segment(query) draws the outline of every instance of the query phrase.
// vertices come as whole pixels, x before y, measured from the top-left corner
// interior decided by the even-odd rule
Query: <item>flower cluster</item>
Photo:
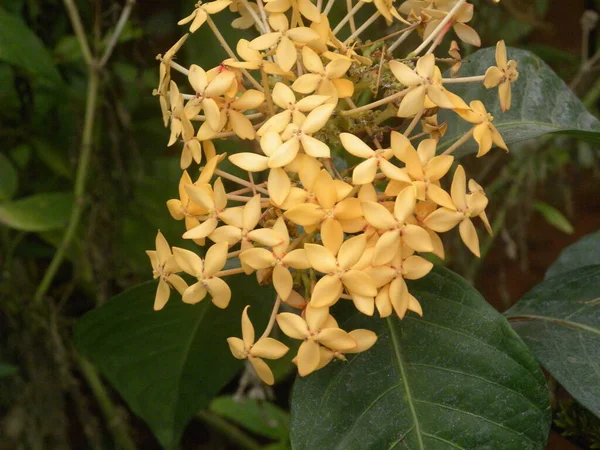
[[[360,0],[347,2],[347,14],[335,25],[330,24],[327,13],[341,2],[301,0],[219,0],[198,3],[193,13],[179,22],[193,32],[208,25],[230,57],[209,70],[194,64],[187,68],[176,62],[174,57],[189,35],[183,37],[160,59],[159,97],[165,123],[172,131],[167,145],[182,146],[179,198],[167,202],[172,217],[185,223],[183,238],[207,248],[202,259],[196,252],[169,246],[159,231],[155,251],[149,252],[155,278],[161,279],[154,304],[157,311],[166,304],[172,287],[181,293],[184,303],[196,304],[209,295],[218,308],[227,308],[232,294],[225,277],[242,273],[255,277],[259,284],[272,283],[277,294],[270,323],[257,341],[246,307],[242,317],[242,338],[227,339],[234,357],[249,360],[264,383],[273,384],[273,374],[263,359],[280,359],[289,348],[270,336],[275,324],[290,338],[302,341],[294,362],[304,376],[347,354],[366,351],[378,337],[368,330],[343,331],[329,311],[339,300],[349,300],[363,315],[385,317],[395,314],[401,319],[410,311],[422,315],[422,308],[405,283],[426,276],[433,266],[426,254],[445,258],[441,234],[456,227],[469,250],[479,257],[479,243],[474,221],[478,218],[491,234],[486,211],[488,200],[480,184],[468,179],[461,165],[454,169],[451,181],[445,181],[454,164],[453,151],[474,138],[480,158],[495,146],[508,150],[481,100],[467,103],[448,88],[457,83],[482,83],[487,88],[498,87],[503,111],[511,106],[511,83],[518,78],[517,63],[508,60],[504,43],[497,43],[496,65],[478,77],[456,78],[461,62],[459,43],[452,41],[448,57],[438,58],[433,54],[447,34],[455,34],[459,40],[479,47],[480,37],[468,24],[475,8],[464,0],[409,0],[399,5],[393,0]],[[440,108],[452,111],[473,126],[463,137],[440,153],[436,148],[447,127],[436,118]],[[231,26],[258,31],[258,38],[239,41],[234,52],[210,16],[228,9],[237,15]],[[229,156],[218,152],[219,140],[238,139],[240,151]],[[401,58],[397,49],[414,33],[420,37],[418,46]],[[367,40],[364,36],[378,26],[390,34]],[[218,167],[227,158],[238,169],[235,175]],[[203,166],[195,181],[187,171],[194,164]],[[372,11],[360,24],[355,16],[361,8]],[[443,78],[441,64],[447,64],[452,76]],[[188,286],[181,271],[197,280]],[[181,74],[179,86],[171,77]]]

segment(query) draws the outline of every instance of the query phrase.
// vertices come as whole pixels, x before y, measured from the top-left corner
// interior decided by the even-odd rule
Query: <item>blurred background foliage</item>
[[[136,3],[111,58],[99,73],[100,84],[82,218],[65,258],[41,302],[34,301],[36,291],[62,239],[73,207],[73,189],[80,152],[88,76],[85,61],[61,0],[4,0],[0,6],[0,311],[0,449],[109,448],[128,447],[119,437],[129,435],[139,448],[159,448],[145,424],[129,412],[116,394],[99,384],[97,374],[76,356],[72,342],[72,325],[82,315],[128,287],[149,279],[152,274],[144,250],[152,248],[157,228],[180,246],[181,226],[168,215],[165,202],[176,195],[179,175],[179,148],[166,148],[168,133],[163,127],[157,99],[151,95],[159,78],[155,56],[169,48],[183,32],[175,23],[193,8],[194,1],[143,0]],[[489,193],[496,238],[482,241],[483,259],[476,262],[453,241],[447,264],[470,280],[498,310],[505,310],[542,278],[545,270],[563,248],[584,234],[600,229],[600,200],[598,196],[599,152],[589,144],[558,136],[514,145],[510,154],[498,152],[482,162],[469,157],[463,162]],[[473,21],[486,47],[504,38],[509,45],[531,50],[547,62],[565,79],[593,113],[597,114],[600,95],[598,53],[597,1],[503,0],[499,6],[487,0],[474,0],[478,13]],[[182,446],[189,449],[244,448],[286,448],[289,392],[292,381],[290,376],[273,391],[253,393],[255,399],[241,405],[231,400],[240,380],[234,382],[188,427]],[[554,448],[598,448],[599,423],[558,388]],[[77,2],[93,54],[101,54],[124,6],[111,0]],[[216,65],[225,57],[206,26],[190,38],[179,57],[186,64]],[[239,151],[244,144],[231,141],[217,144],[222,151]],[[214,18],[224,28],[231,19],[226,12]],[[228,36],[233,41],[243,33],[233,30]]]

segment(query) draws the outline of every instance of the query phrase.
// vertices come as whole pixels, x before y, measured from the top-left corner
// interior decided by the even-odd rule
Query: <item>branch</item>
[[[99,62],[99,67],[104,67],[109,59],[123,31],[124,27],[128,20],[136,0],[127,0],[114,30],[109,40],[108,44],[102,57]]]

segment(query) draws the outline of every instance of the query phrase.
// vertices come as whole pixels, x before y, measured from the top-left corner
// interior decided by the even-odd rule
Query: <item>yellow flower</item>
[[[265,10],[270,13],[284,13],[293,7],[297,7],[300,13],[306,18],[312,22],[319,22],[321,18],[319,10],[310,0],[265,0]]]
[[[455,109],[455,112],[468,122],[475,124],[473,131],[473,136],[479,147],[477,157],[481,157],[488,153],[491,149],[493,144],[507,151],[509,150],[502,137],[496,128],[492,123],[494,119],[492,115],[488,113],[483,103],[479,100],[470,101],[470,109]]]
[[[292,292],[293,284],[293,279],[289,267],[302,270],[310,268],[305,249],[295,249],[288,252],[290,241],[287,226],[284,221],[283,217],[279,217],[272,230],[268,230],[275,233],[278,239],[281,243],[279,245],[267,244],[272,246],[272,251],[262,248],[250,248],[244,251],[240,255],[240,261],[256,270],[273,268],[273,284],[278,294],[284,302],[287,300]]]
[[[392,23],[394,18],[404,23],[407,23],[405,19],[401,17],[397,9],[393,4],[396,0],[359,0],[365,3],[373,3],[377,9],[383,16],[388,23],[388,24]]]
[[[263,382],[269,385],[274,385],[274,377],[271,370],[268,366],[261,358],[272,359],[278,359],[284,356],[288,352],[289,348],[282,343],[272,338],[264,337],[255,342],[255,333],[254,328],[248,316],[247,310],[251,306],[246,306],[242,314],[242,339],[235,337],[229,337],[227,341],[234,357],[238,359],[248,359]]]
[[[474,5],[468,3],[464,3],[455,14],[450,21],[450,23],[454,31],[460,40],[477,47],[481,47],[481,40],[477,32],[471,27],[465,24],[473,19]],[[428,22],[424,32],[424,38],[426,38],[438,27],[441,22],[447,15],[447,11],[435,10],[429,9],[425,12],[434,19],[429,21]]]
[[[193,202],[191,200],[186,190],[186,186],[194,184],[187,171],[184,171],[179,182],[179,199],[172,199],[167,202],[167,207],[172,217],[176,220],[185,220],[186,231],[199,225],[198,216],[205,214],[206,210]]]
[[[236,68],[242,68],[252,70],[261,70],[267,74],[283,76],[287,78],[293,77],[292,72],[284,71],[276,64],[272,62],[264,60],[264,55],[259,51],[250,47],[251,42],[245,39],[240,39],[237,44],[236,50],[242,61],[237,61],[229,58],[222,63],[226,66]]]
[[[395,153],[390,149],[385,149],[373,150],[360,139],[349,133],[341,133],[339,136],[343,147],[350,153],[355,156],[366,160],[355,167],[353,173],[352,183],[355,185],[361,185],[371,183],[375,178],[378,167],[389,179],[410,183],[411,181],[406,171],[397,167],[388,161]]]
[[[320,357],[319,364],[315,370],[319,370],[329,364],[334,358],[342,361],[346,361],[345,354],[352,354],[361,353],[370,349],[377,341],[377,335],[372,331],[364,329],[357,329],[347,333],[356,341],[357,346],[352,349],[343,351],[339,350],[334,350],[320,345]]]
[[[220,132],[221,114],[218,104],[212,97],[216,97],[221,95],[228,91],[235,79],[235,74],[231,71],[226,70],[216,73],[212,71],[211,75],[215,75],[210,81],[207,72],[199,66],[194,64],[190,67],[188,78],[190,84],[196,93],[196,97],[188,101],[186,105],[187,114],[192,117],[196,115],[203,109],[206,116],[206,123],[216,132]]]
[[[218,308],[225,309],[229,304],[231,297],[231,291],[227,283],[215,275],[224,267],[227,261],[227,257],[228,247],[226,241],[212,246],[211,246],[206,253],[204,261],[194,252],[182,248],[174,247],[173,252],[176,261],[183,271],[197,278],[197,282],[186,289],[182,299],[184,303],[195,304],[204,299],[208,293],[212,296],[212,301]]]
[[[227,118],[229,126],[237,136],[243,139],[255,139],[255,131],[251,122],[243,113],[249,110],[253,110],[258,108],[263,104],[265,97],[263,93],[256,90],[251,89],[244,92],[240,97],[226,101],[222,110]]]
[[[352,63],[351,59],[345,59],[339,58],[333,60],[324,66],[320,56],[313,50],[306,45],[302,50],[302,58],[305,69],[310,72],[300,76],[292,85],[292,89],[297,92],[304,94],[309,94],[316,91],[318,94],[343,98],[351,97],[354,92],[354,86],[353,82],[343,77],[351,67]]]
[[[424,219],[424,224],[430,229],[437,232],[447,232],[459,224],[459,230],[462,240],[472,253],[478,257],[480,256],[479,241],[476,230],[471,219],[472,217],[481,216],[485,209],[488,203],[488,198],[476,187],[482,188],[475,183],[472,187],[477,190],[469,194],[466,193],[467,187],[466,176],[463,167],[459,165],[456,170],[454,176],[451,189],[451,196],[456,209],[441,208],[436,210]],[[487,222],[487,216],[482,216],[485,217],[484,222]]]
[[[319,37],[317,33],[308,27],[297,27],[290,29],[288,20],[286,16],[282,14],[277,15],[271,15],[269,21],[275,32],[263,34],[251,41],[250,48],[261,51],[276,47],[275,54],[275,61],[284,72],[288,71],[296,64],[297,58],[296,44],[305,44]]]
[[[425,252],[431,252],[433,248],[429,234],[419,226],[408,222],[415,208],[416,201],[415,190],[413,186],[408,186],[402,190],[396,199],[392,214],[386,207],[379,203],[368,201],[362,203],[364,217],[371,225],[384,232],[377,242],[373,259],[373,265],[384,265],[393,259],[404,243],[416,251]]]
[[[207,184],[203,185],[186,185],[185,189],[190,199],[205,210],[208,217],[203,223],[188,231],[183,236],[184,239],[202,239],[210,235],[216,229],[219,219],[229,222],[228,214],[234,214],[235,210],[226,211],[227,199],[226,192],[220,177],[214,182],[214,188]]]
[[[173,287],[182,295],[188,287],[186,282],[182,278],[175,274],[182,271],[175,260],[170,247],[161,232],[159,230],[156,237],[156,251],[145,251],[150,259],[153,270],[153,279],[160,279],[155,298],[154,305],[154,311],[161,310],[167,302],[170,296],[170,291]]]
[[[192,22],[189,29],[192,34],[205,23],[209,15],[216,14],[229,6],[233,2],[230,0],[215,0],[215,1],[204,3],[200,0],[196,5],[196,7],[191,14],[178,22],[178,25],[184,25],[190,22]]]
[[[340,201],[336,184],[327,171],[321,170],[313,184],[313,189],[317,203],[309,203],[297,204],[286,211],[284,215],[294,223],[303,227],[308,231],[315,231],[320,225],[321,238],[324,244],[333,250],[335,254],[344,240],[344,232],[355,232],[360,231],[353,228],[345,228],[353,226],[353,221],[362,216],[360,201],[356,198],[345,198]]]
[[[412,117],[424,110],[427,97],[435,105],[444,108],[454,109],[454,105],[451,100],[446,90],[442,85],[442,77],[440,69],[435,64],[435,58],[433,54],[429,54],[420,58],[417,62],[415,71],[403,63],[394,60],[389,62],[389,66],[396,79],[409,89],[408,93],[404,97],[401,102],[398,112],[398,117]]]
[[[276,320],[283,333],[292,338],[303,340],[299,348],[296,360],[298,367],[299,374],[304,377],[316,370],[320,362],[320,344],[332,350],[347,351],[357,347],[357,342],[346,332],[340,329],[335,321],[329,314],[329,308],[317,308],[310,306],[304,310],[305,319],[293,313],[281,313],[277,315]]]
[[[273,116],[266,121],[257,132],[257,136],[262,136],[268,131],[272,131],[281,134],[292,121],[299,124],[304,118],[303,113],[307,113],[312,111],[327,101],[330,97],[327,95],[311,95],[297,101],[294,92],[289,87],[282,83],[277,83],[274,87],[272,93],[272,98],[274,103],[284,111]]]
[[[171,68],[170,64],[173,59],[184,43],[190,34],[186,34],[179,39],[163,56],[157,56],[161,60],[159,71],[159,83],[157,91],[160,96],[162,101],[164,98],[166,103],[166,96],[171,80],[170,72]],[[161,100],[161,106],[167,106],[162,104]]]
[[[306,253],[311,267],[325,275],[316,283],[311,296],[310,305],[316,308],[327,307],[337,303],[345,287],[349,294],[365,297],[374,297],[377,293],[374,283],[368,275],[352,268],[359,260],[366,247],[366,238],[364,234],[347,239],[338,249],[315,244],[305,244]]]
[[[393,260],[389,265],[372,267],[365,270],[377,284],[379,291],[375,301],[380,317],[386,317],[390,315],[393,309],[401,320],[409,309],[422,316],[422,310],[418,301],[409,291],[405,281],[406,279],[411,280],[420,279],[429,273],[433,267],[432,263],[419,256],[413,255],[414,251],[405,245],[396,255]]]
[[[450,155],[442,155],[436,156],[437,141],[432,139],[425,139],[420,142],[416,151],[410,140],[400,133],[392,131],[391,136],[392,148],[397,158],[406,164],[406,169],[412,180],[406,183],[406,180],[392,181],[387,186],[385,191],[386,195],[397,195],[409,184],[414,185],[417,200],[424,201],[428,198],[440,205],[451,209],[454,205],[449,194],[440,187],[439,180],[447,174],[455,158]]]
[[[415,208],[414,216],[417,224],[423,228],[430,236],[433,248],[432,253],[441,259],[445,259],[445,252],[442,240],[436,232],[428,228],[424,222],[427,216],[437,209],[438,205],[430,200],[422,202],[418,202]]]
[[[422,128],[425,133],[429,134],[431,139],[435,139],[437,141],[446,134],[448,127],[447,123],[438,124],[437,114],[424,118],[421,122]]]
[[[518,65],[516,61],[512,60],[508,61],[505,42],[502,40],[497,43],[495,57],[497,66],[490,67],[486,72],[484,80],[484,85],[487,89],[499,86],[499,98],[502,111],[504,112],[510,109],[512,97],[511,84],[518,79],[519,73],[517,69]]]

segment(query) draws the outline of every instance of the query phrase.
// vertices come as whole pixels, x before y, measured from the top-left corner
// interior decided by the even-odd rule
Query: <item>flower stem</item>
[[[363,1],[359,1],[355,6],[350,9],[349,9],[347,14],[338,24],[334,29],[333,32],[334,37],[344,26],[349,20],[353,19],[354,16],[357,11],[365,4]]]
[[[403,134],[404,136],[408,137],[417,125],[421,119],[425,110],[421,110],[413,119]]]
[[[279,295],[277,295],[269,321],[265,330],[261,336],[259,340],[265,338],[269,336],[274,326],[276,318],[277,313],[278,313],[281,302],[281,299]]]
[[[131,12],[136,0],[127,0],[127,1],[124,7],[106,48],[103,55],[100,60],[99,64],[101,67],[106,65],[109,59],[128,20]]]
[[[485,79],[485,75],[479,75],[481,76],[476,76],[457,78],[443,78],[442,80],[442,84],[455,84],[460,83],[477,82],[481,82]]]
[[[466,133],[457,141],[450,147],[445,151],[441,154],[445,155],[448,155],[452,153],[470,139],[474,132],[474,128],[473,128],[468,132]]]
[[[408,93],[409,89],[404,90],[390,96],[369,104],[359,107],[359,108],[343,111],[340,114],[343,116],[350,116],[358,114],[362,112],[377,108],[377,107],[382,106],[402,98]]]
[[[215,175],[216,175],[229,180],[246,187],[252,188],[252,184],[248,181],[244,180],[243,179],[228,173],[220,169],[215,169]],[[268,196],[269,195],[268,191],[263,188],[256,186],[256,190]]]
[[[221,278],[223,277],[240,274],[245,273],[244,269],[240,267],[241,268],[238,268],[230,269],[218,272],[213,276]]]
[[[356,38],[378,19],[381,15],[382,14],[378,11],[375,13],[368,19],[353,33],[344,41],[344,45],[346,45],[351,41]]]
[[[438,34],[442,31],[449,22],[466,1],[467,0],[459,0],[446,16],[427,38],[423,42],[420,46],[411,53],[412,56],[417,56],[428,46],[431,41],[436,38]]]

